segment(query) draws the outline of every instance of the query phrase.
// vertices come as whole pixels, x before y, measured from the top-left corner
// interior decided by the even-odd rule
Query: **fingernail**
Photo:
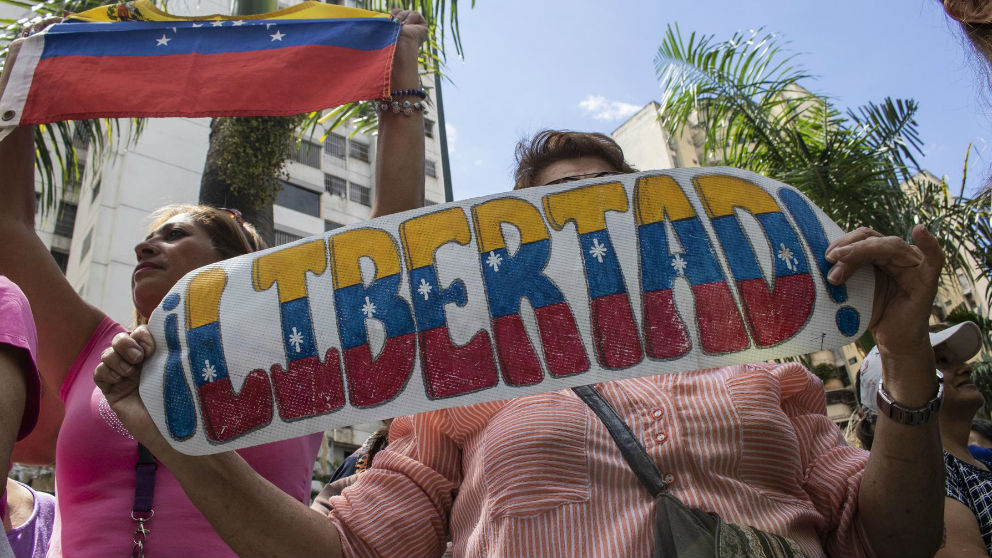
[[[827,278],[829,282],[836,284],[838,283],[842,273],[840,268],[834,267],[829,271]]]
[[[142,351],[138,349],[134,348],[127,350],[128,357],[132,360],[136,360],[139,359],[142,355]]]

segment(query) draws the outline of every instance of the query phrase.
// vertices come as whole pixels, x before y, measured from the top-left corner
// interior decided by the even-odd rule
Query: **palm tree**
[[[949,257],[949,268],[964,265],[966,254],[984,265],[984,274],[988,274],[990,240],[986,199],[984,217],[975,202],[951,197],[928,181],[909,182],[920,171],[915,156],[922,152],[915,119],[918,106],[915,101],[888,98],[841,113],[827,97],[815,95],[801,85],[811,76],[781,45],[780,37],[762,30],[735,34],[726,42],[692,32],[684,39],[677,25],[669,27],[655,58],[657,75],[664,93],[659,116],[673,136],[692,131],[702,136],[704,165],[721,164],[747,169],[790,184],[801,190],[840,226],[849,229],[866,223],[884,234],[908,238],[913,225],[921,222],[946,234],[938,234]]]

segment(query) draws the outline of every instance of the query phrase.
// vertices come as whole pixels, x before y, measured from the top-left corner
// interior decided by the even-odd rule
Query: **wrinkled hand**
[[[428,26],[426,20],[419,12],[410,10],[403,10],[395,7],[390,13],[392,19],[402,24],[400,38],[413,39],[417,45],[427,40],[429,32]]]
[[[110,347],[102,353],[101,360],[94,373],[94,381],[104,394],[110,406],[130,433],[140,442],[148,446],[155,436],[160,436],[139,394],[139,385],[142,363],[154,353],[155,347],[154,341],[146,326],[139,326],[131,334],[121,333],[115,336]]]
[[[36,34],[49,26],[61,22],[65,18],[53,16],[47,16],[23,28],[19,36],[23,38]]]
[[[875,294],[870,327],[878,345],[897,350],[911,342],[927,338],[929,316],[936,293],[938,280],[944,261],[943,254],[937,242],[923,225],[917,225],[912,232],[913,241],[912,245],[897,237],[885,237],[870,228],[860,228],[839,238],[827,250],[826,259],[834,264],[828,279],[835,284],[843,284],[858,268],[871,264],[875,269]]]
[[[932,397],[936,386],[932,351],[928,334],[929,316],[937,290],[938,281],[944,262],[944,255],[937,242],[924,226],[918,224],[912,231],[913,245],[897,237],[885,237],[870,228],[861,228],[845,235],[833,243],[827,250],[826,259],[834,264],[827,278],[833,284],[843,284],[858,268],[873,264],[875,272],[875,289],[872,315],[869,326],[883,359],[883,372],[888,391],[898,401],[912,408],[920,407]]]

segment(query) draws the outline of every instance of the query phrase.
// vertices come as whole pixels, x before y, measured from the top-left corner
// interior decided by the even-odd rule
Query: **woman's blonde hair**
[[[223,259],[227,259],[267,248],[268,246],[251,224],[243,220],[239,211],[203,205],[189,204],[172,204],[160,208],[149,215],[148,233],[152,232],[174,216],[183,214],[188,215],[205,230],[215,248]],[[147,324],[147,317],[141,316],[135,308],[135,325]]]

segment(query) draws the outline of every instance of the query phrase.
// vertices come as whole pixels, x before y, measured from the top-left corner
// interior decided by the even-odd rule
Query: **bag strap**
[[[652,496],[656,497],[667,491],[667,484],[663,479],[662,475],[642,445],[634,435],[627,424],[610,404],[593,385],[585,385],[571,388],[592,410],[606,427],[631,469]]]
[[[154,517],[153,501],[157,463],[153,454],[143,445],[139,443],[137,447],[138,451],[138,459],[135,466],[136,474],[134,501],[130,518],[136,522],[135,532],[133,536],[132,558],[144,558],[144,546],[150,530],[144,525]]]

